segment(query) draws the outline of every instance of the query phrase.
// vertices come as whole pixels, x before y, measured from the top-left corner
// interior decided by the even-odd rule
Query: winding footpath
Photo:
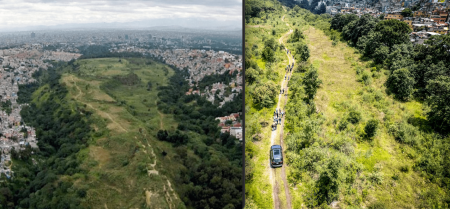
[[[274,209],[281,209],[281,203],[278,195],[280,191],[281,193],[279,186],[281,182],[278,182],[276,178],[275,178],[277,174],[276,169],[269,166],[269,169],[271,169],[270,176],[270,182],[271,180],[273,190],[272,193],[274,204]],[[291,198],[287,181],[285,168],[287,167],[285,163],[281,168],[281,178],[284,186],[284,190],[286,199],[286,208],[291,209],[292,207]],[[285,150],[283,139],[283,133],[285,117],[282,117],[281,125],[278,133],[278,128],[272,132],[271,137],[271,145],[277,144],[276,140],[279,135],[280,139],[280,144],[283,148]],[[286,91],[284,95],[285,97],[284,104],[281,104],[282,94],[279,94],[277,108],[279,111],[281,106],[283,110],[287,102],[288,82],[290,80],[283,79],[281,83],[281,89],[285,88]],[[284,48],[289,61],[289,66],[296,62],[295,61],[290,53],[287,53],[288,49]],[[293,31],[291,28],[289,32],[288,32],[279,39],[279,43],[282,44],[284,38],[291,34]],[[290,77],[292,76],[292,71],[286,74]],[[284,16],[280,19],[284,22]]]

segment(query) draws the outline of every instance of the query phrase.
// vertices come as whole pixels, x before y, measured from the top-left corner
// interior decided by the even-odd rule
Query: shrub
[[[380,202],[376,202],[371,204],[368,206],[368,209],[385,209],[387,208],[384,203]]]
[[[402,165],[404,166],[400,166],[400,170],[401,172],[408,173],[410,171],[410,167],[407,165]]]
[[[371,77],[370,73],[366,72],[368,71],[363,71],[362,74],[361,79],[364,85],[365,83],[366,87],[368,85],[370,85],[372,80],[371,81]]]
[[[308,100],[312,100],[317,92],[317,90],[320,86],[322,83],[322,82],[319,78],[317,69],[316,69],[312,67],[306,74],[304,79],[303,82],[305,92],[308,96]]]
[[[417,128],[412,125],[405,122],[402,122],[395,125],[391,125],[389,130],[393,135],[395,139],[396,140],[401,143],[408,144],[413,146],[418,144],[420,142],[421,136],[420,132],[417,129]]]
[[[375,171],[376,172],[371,172],[373,173],[369,174],[368,179],[371,181],[376,184],[381,184],[383,180],[383,174],[381,172]]]
[[[368,121],[364,129],[365,132],[367,137],[369,138],[373,138],[371,137],[375,136],[376,132],[378,128],[378,121],[374,119],[372,119]]]
[[[346,129],[348,124],[348,120],[344,118],[344,119],[339,122],[338,126],[338,130],[341,131],[345,130]]]
[[[400,179],[400,178],[398,173],[394,173],[392,177],[392,179],[396,181]]]
[[[348,122],[353,123],[351,124],[355,124],[358,123],[361,119],[362,118],[361,113],[355,110],[351,110],[349,113],[347,118]]]

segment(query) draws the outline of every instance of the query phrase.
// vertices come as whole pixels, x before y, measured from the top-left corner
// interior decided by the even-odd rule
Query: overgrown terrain
[[[213,208],[239,208],[241,203],[241,162],[242,148],[235,138],[225,134],[221,135],[214,117],[240,111],[239,101],[227,104],[221,109],[200,97],[183,97],[189,86],[184,80],[184,73],[154,60],[140,57],[128,58],[112,58],[83,59],[68,63],[59,63],[59,68],[40,72],[36,76],[40,83],[20,87],[19,98],[31,106],[24,107],[21,113],[26,123],[36,128],[40,149],[33,156],[21,151],[13,160],[15,174],[11,181],[3,181],[2,190],[5,195],[0,201],[4,208],[22,208],[197,208],[201,206]],[[205,108],[206,112],[199,113],[200,108]]]
[[[432,38],[428,47],[412,46],[405,37],[409,30],[401,22],[379,20],[366,16],[360,18],[349,15],[332,17],[325,14],[318,16],[296,6],[284,13],[277,2],[248,1],[249,5],[263,5],[258,15],[249,13],[246,30],[246,67],[247,91],[246,104],[247,108],[246,139],[246,185],[246,208],[272,208],[269,187],[258,186],[257,182],[268,182],[262,171],[263,159],[268,159],[268,148],[263,146],[269,132],[260,126],[265,120],[262,108],[258,109],[254,101],[255,93],[254,88],[267,83],[261,72],[254,77],[255,62],[260,65],[265,59],[262,48],[252,46],[263,43],[272,34],[276,35],[278,25],[273,23],[282,16],[292,29],[299,32],[291,34],[286,47],[292,50],[297,63],[289,84],[285,136],[288,176],[293,208],[339,207],[345,208],[447,208],[449,203],[448,175],[449,141],[446,130],[448,104],[444,103],[448,95],[448,67],[439,63],[449,59],[444,47],[449,45],[449,35]],[[303,63],[299,63],[305,51],[309,50],[310,57]],[[266,110],[266,117],[270,118],[272,112]],[[276,69],[270,73],[260,70],[265,74],[276,74]],[[255,140],[260,134],[262,141]]]

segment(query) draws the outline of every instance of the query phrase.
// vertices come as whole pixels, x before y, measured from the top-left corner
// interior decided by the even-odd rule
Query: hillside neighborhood
[[[450,0],[442,1],[432,0],[434,1],[406,0],[390,0],[368,1],[353,1],[355,0],[337,1],[332,0],[326,2],[327,6],[326,12],[331,15],[342,14],[355,14],[360,17],[363,15],[368,14],[374,17],[385,19],[395,19],[407,23],[413,32],[410,35],[410,39],[413,44],[423,44],[425,40],[434,35],[443,35],[449,33],[449,22]],[[421,6],[415,11],[411,11],[410,15],[404,15],[403,11],[408,8],[409,9],[415,5]]]
[[[45,70],[52,66],[45,60],[50,60],[69,61],[78,58],[80,54],[64,52],[54,52],[43,50],[41,44],[34,44],[32,45],[25,45],[21,47],[0,50],[0,99],[1,103],[0,118],[0,152],[1,156],[0,165],[0,175],[6,175],[7,179],[11,177],[11,155],[12,149],[17,150],[24,150],[27,145],[33,148],[38,148],[37,143],[36,132],[34,128],[23,123],[20,112],[24,104],[17,104],[19,86],[17,85],[32,83],[36,80],[32,77],[33,73],[41,69]]]
[[[167,64],[174,66],[181,70],[187,69],[190,75],[186,79],[191,87],[186,93],[186,95],[196,94],[203,96],[212,103],[214,103],[219,100],[218,104],[220,108],[227,102],[234,100],[242,91],[242,55],[233,55],[227,52],[222,51],[216,52],[212,50],[202,50],[176,49],[172,50],[154,49],[145,49],[137,47],[123,47],[121,48],[111,49],[111,52],[137,52],[151,55],[162,60]],[[227,132],[236,137],[237,139],[242,140],[242,126],[239,120],[240,113],[234,113],[229,116],[215,118],[220,121],[219,127],[222,127],[222,133]],[[228,72],[232,80],[227,84],[222,82],[218,82],[199,90],[199,85],[206,76],[211,75],[221,75]],[[224,123],[227,121],[232,121],[229,123]]]

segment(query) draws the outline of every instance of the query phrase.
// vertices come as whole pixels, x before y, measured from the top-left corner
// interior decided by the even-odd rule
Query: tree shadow
[[[429,121],[421,117],[412,116],[407,119],[407,121],[408,123],[414,126],[419,128],[419,130],[424,132],[427,133],[431,133],[433,130],[431,125]]]

